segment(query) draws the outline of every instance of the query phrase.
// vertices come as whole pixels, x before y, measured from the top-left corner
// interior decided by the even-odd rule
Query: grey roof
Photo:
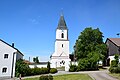
[[[6,42],[1,39],[0,40],[0,41],[11,47],[16,50],[22,55],[24,56],[23,53],[22,53],[16,48],[12,46]]]
[[[61,15],[60,18],[57,29],[67,29],[67,26],[63,15]]]
[[[120,47],[120,38],[106,38],[108,39],[118,46]]]

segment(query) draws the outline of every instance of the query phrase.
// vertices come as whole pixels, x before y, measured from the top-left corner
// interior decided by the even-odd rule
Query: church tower
[[[65,67],[65,70],[68,71],[69,69],[68,70],[70,61],[69,56],[69,44],[68,33],[68,29],[63,15],[61,15],[60,18],[56,31],[56,36],[55,47],[55,51],[52,55],[50,59],[51,65],[51,67],[55,68],[60,67]]]

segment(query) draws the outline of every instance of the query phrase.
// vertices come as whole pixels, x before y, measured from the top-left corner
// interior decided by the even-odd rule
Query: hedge
[[[52,73],[57,73],[58,72],[56,68],[52,68],[50,69],[50,73],[54,74]]]
[[[32,68],[30,69],[31,71],[31,75],[36,75],[45,74],[49,73],[48,68]]]
[[[40,80],[53,80],[53,76],[51,75],[42,75],[44,76],[40,76],[39,79]]]

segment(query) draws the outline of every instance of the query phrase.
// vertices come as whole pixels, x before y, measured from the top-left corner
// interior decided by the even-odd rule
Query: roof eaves
[[[9,44],[1,39],[0,40],[1,41],[7,45],[18,51],[20,54],[24,56],[17,48],[13,47]]]

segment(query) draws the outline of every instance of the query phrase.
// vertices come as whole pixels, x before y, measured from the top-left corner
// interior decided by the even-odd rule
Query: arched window
[[[63,48],[63,43],[62,46]]]
[[[62,32],[61,37],[62,38],[64,38],[64,34]]]

